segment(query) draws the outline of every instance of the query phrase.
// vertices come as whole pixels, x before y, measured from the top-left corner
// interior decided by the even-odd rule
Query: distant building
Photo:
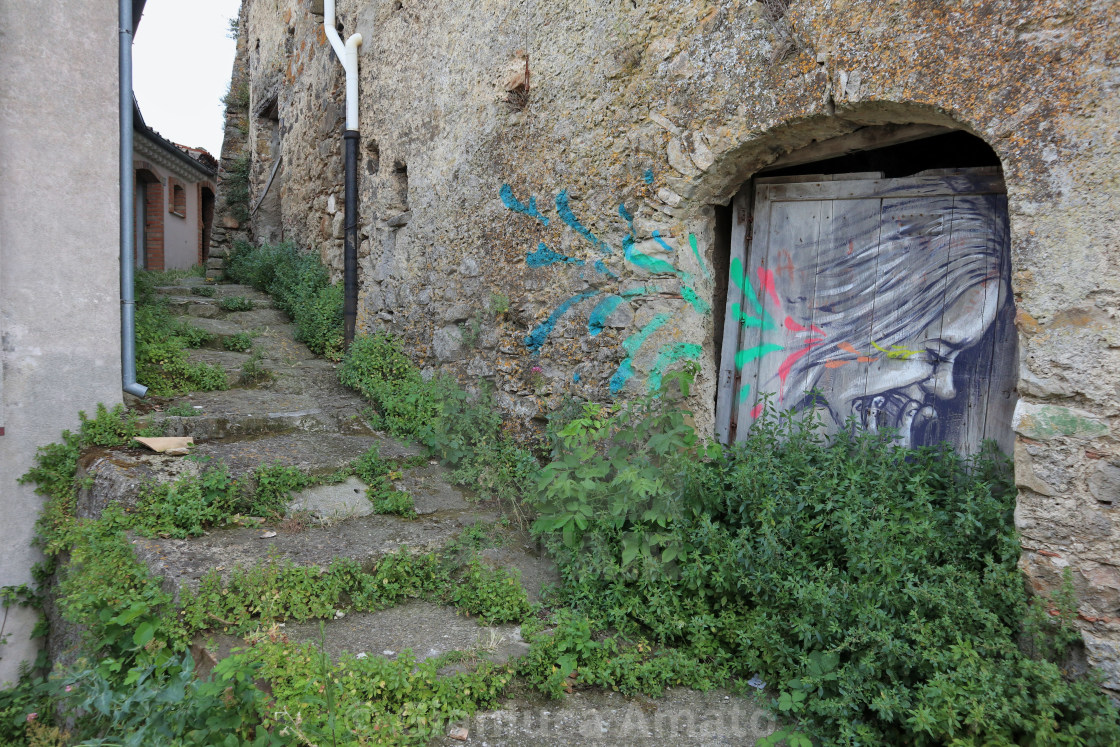
[[[136,266],[151,270],[184,269],[206,261],[213,223],[217,161],[206,150],[179,145],[166,139],[146,124],[138,107],[134,107],[134,149]]]

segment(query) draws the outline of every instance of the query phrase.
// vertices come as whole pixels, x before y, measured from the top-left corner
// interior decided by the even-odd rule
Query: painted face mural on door
[[[753,262],[755,278],[742,277],[747,302],[740,313],[745,325],[757,327],[760,334],[744,341],[737,360],[742,372],[740,421],[759,416],[765,394],[779,410],[816,411],[833,432],[851,419],[859,430],[878,431],[893,429],[898,444],[915,447],[960,438],[948,422],[966,420],[971,403],[962,395],[962,361],[972,377],[985,368],[975,362],[994,353],[990,333],[997,321],[1010,323],[1006,222],[1001,211],[1002,195],[864,201],[846,204],[842,230],[823,221],[819,239],[787,252],[770,252],[780,262]]]

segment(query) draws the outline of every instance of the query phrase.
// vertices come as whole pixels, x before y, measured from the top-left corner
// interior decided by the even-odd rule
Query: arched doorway
[[[163,270],[163,185],[156,174],[147,168],[136,168],[135,173],[134,200],[134,215],[135,235],[134,244],[136,267],[142,269]]]
[[[818,144],[810,157],[794,153],[751,179],[733,200],[716,428],[723,441],[739,439],[768,406],[782,412],[813,413],[827,430],[890,431],[899,445],[918,446],[948,441],[964,453],[976,452],[990,438],[1009,454],[1013,444],[1010,422],[1016,398],[1017,345],[1011,289],[1006,193],[997,157],[983,141],[959,131],[876,148],[873,133],[861,132],[859,141],[871,147],[847,151],[852,138]]]
[[[212,233],[215,202],[215,190],[210,186],[203,184],[200,188],[200,242],[198,256],[199,264],[204,265],[208,261]]]

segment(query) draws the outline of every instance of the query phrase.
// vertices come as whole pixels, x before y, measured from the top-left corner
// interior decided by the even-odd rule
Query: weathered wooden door
[[[717,433],[725,442],[742,437],[768,406],[779,411],[814,412],[830,433],[846,426],[873,431],[891,430],[898,444],[917,446],[949,441],[964,453],[976,452],[985,439],[993,439],[1009,453],[1017,364],[1005,194],[1001,177],[991,169],[928,172],[901,179],[882,179],[876,174],[823,175],[755,179],[753,206],[744,194],[736,199],[717,413]]]

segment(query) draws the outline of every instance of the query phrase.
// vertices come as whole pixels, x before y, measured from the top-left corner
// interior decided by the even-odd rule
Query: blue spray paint
[[[672,247],[665,242],[660,235],[659,231],[652,231],[652,238],[667,252],[671,253],[675,251]]]
[[[574,258],[563,255],[547,248],[548,247],[541,241],[535,251],[526,255],[526,264],[531,267],[538,268],[557,263],[568,263],[578,265],[584,265],[584,260]]]
[[[632,367],[631,359],[627,358],[622,362],[617,370],[610,380],[609,387],[611,393],[616,394],[623,388],[628,380],[633,377],[635,373]]]
[[[623,298],[617,295],[609,295],[598,303],[593,310],[589,318],[588,326],[589,334],[593,337],[601,333],[605,326],[606,320],[618,307],[623,302]]]
[[[662,273],[677,274],[676,269],[669,263],[648,256],[634,248],[634,223],[632,214],[626,209],[624,203],[620,203],[618,211],[620,216],[627,222],[630,232],[622,241],[625,260],[650,273]]]
[[[535,218],[540,221],[546,226],[549,224],[549,218],[540,213],[536,205],[535,197],[530,196],[529,205],[526,206],[514,197],[510,184],[503,184],[500,190],[500,196],[505,206],[511,210]]]
[[[577,384],[581,382],[581,378],[579,373],[577,372],[573,374],[573,382]]]
[[[647,185],[651,185],[654,181],[654,173],[652,169],[647,168],[644,174],[643,179]]]
[[[603,253],[610,253],[610,249],[606,243],[596,238],[592,232],[581,224],[575,216],[570,206],[570,199],[566,189],[558,193],[555,201],[558,214],[565,224],[588,241]]]
[[[596,260],[593,265],[596,270],[601,273],[604,274],[613,279],[618,279],[618,276],[606,267],[605,263],[601,260]]]
[[[599,295],[599,290],[575,295],[567,299],[558,306],[546,320],[539,325],[528,335],[524,339],[524,343],[533,354],[539,354],[541,348],[551,333],[559,319],[575,304],[582,300]]]

